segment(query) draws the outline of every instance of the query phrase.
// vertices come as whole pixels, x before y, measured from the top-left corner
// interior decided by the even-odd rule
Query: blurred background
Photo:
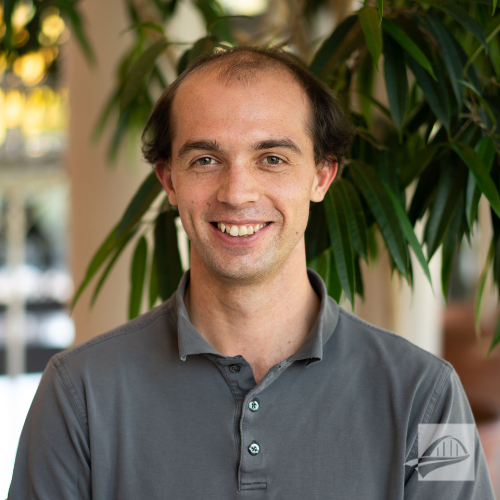
[[[0,52],[0,498],[6,497],[20,431],[43,370],[52,355],[72,345],[81,343],[126,321],[131,249],[127,248],[103,287],[99,299],[90,310],[91,291],[85,291],[70,317],[69,308],[75,289],[83,279],[90,260],[150,169],[140,158],[137,137],[129,139],[131,145],[118,153],[116,161],[110,166],[108,144],[112,130],[104,132],[103,141],[92,141],[94,129],[114,87],[117,68],[125,48],[133,42],[127,5],[124,0],[85,0],[78,4],[89,42],[95,51],[96,64],[90,65],[61,11],[52,6],[39,10],[41,28],[36,49],[27,50],[14,64],[12,71],[5,71],[6,60]],[[484,297],[481,336],[477,338],[474,325],[474,295],[492,237],[485,222],[469,244],[465,241],[453,264],[447,305],[437,285],[433,293],[417,262],[414,266],[413,292],[405,281],[392,274],[388,256],[383,251],[370,267],[362,265],[366,300],[356,300],[355,313],[372,323],[395,332],[455,365],[475,414],[497,495],[500,487],[500,347],[485,357],[495,328],[498,299],[488,280]],[[228,13],[256,16],[260,24],[242,24],[241,31],[256,29],[270,17],[288,20],[301,3],[284,0],[224,0],[221,4]],[[206,25],[199,11],[188,0],[180,2],[166,29],[171,39],[187,43],[204,36]],[[361,7],[361,1],[325,1],[309,18],[307,28],[317,40],[323,40],[348,13]],[[34,11],[31,0],[15,2],[13,29],[19,48],[27,44]],[[431,260],[430,267],[436,285],[440,280],[440,251]],[[488,205],[483,198],[479,210],[479,221],[490,218]],[[172,57],[178,57],[182,46],[172,47]],[[0,14],[0,38],[4,26]]]

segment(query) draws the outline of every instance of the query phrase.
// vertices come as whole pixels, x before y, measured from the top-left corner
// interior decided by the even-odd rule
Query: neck
[[[307,275],[304,244],[297,247],[279,270],[259,282],[250,284],[232,283],[220,279],[204,266],[202,261],[193,249],[191,256],[191,280],[184,299],[191,322],[212,346],[223,355],[230,356],[241,355],[251,364],[257,383],[270,367],[295,353],[305,340],[319,312],[321,302],[309,282]]]

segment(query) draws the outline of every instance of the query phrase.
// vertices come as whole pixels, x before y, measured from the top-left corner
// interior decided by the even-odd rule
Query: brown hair
[[[227,82],[232,80],[249,81],[257,72],[268,69],[286,69],[304,90],[311,106],[309,129],[313,142],[315,163],[318,165],[329,159],[339,160],[349,152],[354,133],[353,126],[343,111],[338,101],[329,88],[304,68],[298,59],[278,48],[262,48],[243,46],[232,48],[203,56],[195,60],[172,84],[167,87],[155,104],[142,135],[142,149],[144,157],[153,166],[160,160],[171,160],[174,126],[172,112],[172,106],[177,90],[185,79],[194,72],[215,64],[219,64],[218,77]]]

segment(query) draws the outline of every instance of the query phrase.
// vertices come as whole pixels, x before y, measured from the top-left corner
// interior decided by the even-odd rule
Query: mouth
[[[263,223],[257,224],[244,224],[240,225],[228,223],[216,222],[210,222],[213,226],[218,228],[221,232],[225,233],[233,237],[247,237],[252,235],[256,233],[263,228],[272,223],[270,222]]]

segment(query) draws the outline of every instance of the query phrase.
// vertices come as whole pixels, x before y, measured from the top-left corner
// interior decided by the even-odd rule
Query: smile
[[[271,223],[269,222],[261,224],[243,225],[237,225],[225,224],[220,222],[216,225],[221,232],[226,233],[231,236],[236,237],[249,236],[257,232],[264,227],[265,227]]]

